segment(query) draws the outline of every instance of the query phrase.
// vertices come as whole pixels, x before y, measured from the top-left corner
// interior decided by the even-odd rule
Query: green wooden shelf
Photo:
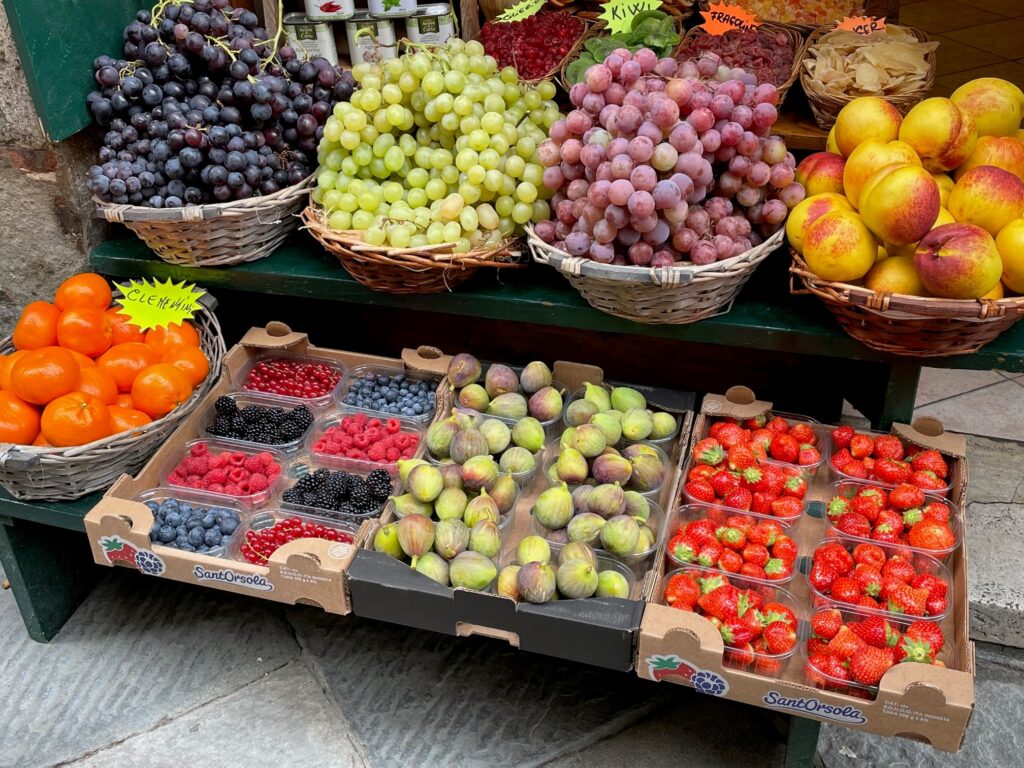
[[[104,241],[91,252],[91,265],[97,271],[115,277],[171,277],[195,282],[215,293],[217,289],[327,300],[343,303],[390,307],[491,319],[523,322],[790,353],[884,362],[913,362],[871,350],[845,334],[817,298],[790,296],[784,267],[788,260],[780,251],[763,264],[727,314],[688,325],[645,325],[614,317],[591,308],[555,270],[533,265],[527,270],[506,270],[480,277],[450,294],[396,295],[373,292],[358,284],[317,244],[299,233],[269,258],[229,268],[195,268],[170,265],[153,256],[145,244],[136,238],[120,237]],[[944,367],[1024,371],[1024,325],[1018,325],[975,355],[918,361]]]
[[[84,517],[98,502],[103,494],[97,492],[76,500],[59,502],[39,501],[27,501],[16,499],[4,489],[0,489],[0,517],[6,517],[38,523],[74,531],[85,532]]]

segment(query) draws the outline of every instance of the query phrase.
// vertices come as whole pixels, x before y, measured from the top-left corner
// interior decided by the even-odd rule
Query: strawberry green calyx
[[[914,662],[930,664],[934,662],[934,655],[931,644],[926,641],[904,637],[902,643],[902,648],[906,654],[900,662]]]
[[[780,558],[771,558],[765,563],[764,567],[765,573],[770,576],[777,575],[784,575],[786,571],[786,566],[784,561]]]
[[[724,577],[718,575],[710,576],[709,577],[699,578],[698,581],[702,594],[707,594],[726,584]]]
[[[922,510],[919,508],[914,508],[903,511],[903,520],[905,525],[911,526],[921,521],[924,517]]]

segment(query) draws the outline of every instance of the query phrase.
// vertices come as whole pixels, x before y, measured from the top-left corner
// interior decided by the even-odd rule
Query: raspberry
[[[268,489],[270,484],[266,475],[258,472],[251,475],[248,481],[248,485],[250,493],[256,493]]]
[[[185,484],[188,488],[201,489],[202,487],[202,478],[195,475],[191,475],[187,480]]]
[[[282,470],[280,465],[275,463],[268,465],[265,469],[265,473],[271,478],[275,477],[280,474]]]
[[[386,427],[387,432],[394,434],[399,432],[401,428],[401,423],[396,419],[392,418],[387,420]]]
[[[236,467],[229,472],[228,475],[229,480],[234,484],[238,484],[247,478],[249,474],[244,468]]]
[[[345,454],[346,457],[352,459],[361,459],[365,457],[363,451],[356,449],[349,449]]]
[[[374,427],[368,427],[364,433],[364,436],[371,442],[375,442],[381,438],[379,429]]]
[[[210,483],[207,488],[207,490],[213,493],[224,493],[224,485],[219,483]]]
[[[240,495],[249,495],[252,493],[249,480],[245,480],[238,484],[240,491]]]
[[[251,473],[260,471],[263,467],[263,463],[258,455],[253,455],[246,459],[243,466],[247,471]]]
[[[366,425],[368,429],[377,429],[381,427],[382,423],[379,418],[373,418],[368,420]]]
[[[242,494],[238,485],[233,483],[229,483],[224,486],[224,493],[229,495],[238,496]]]
[[[201,456],[206,456],[208,451],[207,445],[204,443],[197,443],[191,447],[190,452],[191,455],[196,457]]]
[[[347,449],[353,447],[353,440],[351,436],[347,435],[341,435],[338,443],[342,449]]]
[[[415,448],[408,448],[401,453],[401,458],[408,459],[412,458],[415,452]]]
[[[235,467],[243,467],[247,458],[245,454],[240,452],[236,452],[228,454],[228,465]]]
[[[191,472],[198,475],[206,475],[210,469],[209,458],[205,455],[192,458],[191,467]]]
[[[225,460],[222,456],[218,455],[209,458],[209,465],[211,469],[218,469],[223,467],[227,464]]]
[[[397,448],[387,448],[386,455],[389,462],[394,462],[401,458],[402,454]]]
[[[378,442],[369,448],[367,452],[367,457],[371,460],[377,462],[382,462],[386,460],[386,448],[382,443]]]
[[[214,468],[216,469],[211,469],[206,473],[205,478],[209,484],[222,484],[227,480],[228,472],[222,468]]]
[[[367,437],[363,434],[358,434],[353,437],[353,442],[356,448],[363,449],[367,448],[370,442]]]

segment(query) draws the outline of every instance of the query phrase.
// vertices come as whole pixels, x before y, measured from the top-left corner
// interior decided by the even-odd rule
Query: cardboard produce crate
[[[974,707],[974,646],[969,636],[966,542],[944,561],[952,575],[952,599],[948,615],[940,622],[948,645],[956,646],[946,668],[916,663],[897,663],[881,679],[877,698],[869,699],[819,689],[805,682],[802,646],[808,631],[806,624],[812,610],[809,586],[801,573],[788,586],[803,607],[798,648],[776,679],[723,666],[724,641],[712,623],[697,614],[678,610],[661,603],[661,579],[649,579],[645,586],[646,609],[641,622],[636,661],[637,674],[644,679],[689,685],[704,693],[882,735],[906,737],[925,742],[942,751],[959,751]],[[962,511],[968,477],[964,438],[944,432],[935,420],[921,420],[915,425],[894,425],[892,432],[921,446],[938,450],[950,460],[952,485],[948,498]],[[715,416],[751,417],[764,412],[771,405],[753,400],[752,392],[729,392],[736,399],[708,394],[694,426],[691,448],[706,433],[707,421]],[[809,557],[816,542],[824,538],[827,525],[821,504],[831,479],[827,459],[811,489],[818,510],[805,515],[796,533],[801,557]],[[666,557],[661,549],[657,571],[664,575]]]

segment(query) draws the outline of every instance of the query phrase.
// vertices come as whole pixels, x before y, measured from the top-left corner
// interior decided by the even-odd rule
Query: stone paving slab
[[[968,502],[992,502],[1024,504],[1024,443],[969,435],[967,438],[969,471]]]
[[[1024,553],[1021,548],[1021,532],[1024,527],[1024,506],[1016,504],[984,503],[974,502],[967,507],[971,622],[971,635],[975,639],[1024,649]]]
[[[167,724],[103,749],[88,757],[65,764],[74,768],[123,768],[127,766],[145,766],[149,768],[198,768],[210,766],[257,768],[287,768],[292,765],[307,768],[367,768],[361,749],[351,736],[348,723],[328,699],[307,667],[300,662],[292,662],[262,679],[178,717]]]

